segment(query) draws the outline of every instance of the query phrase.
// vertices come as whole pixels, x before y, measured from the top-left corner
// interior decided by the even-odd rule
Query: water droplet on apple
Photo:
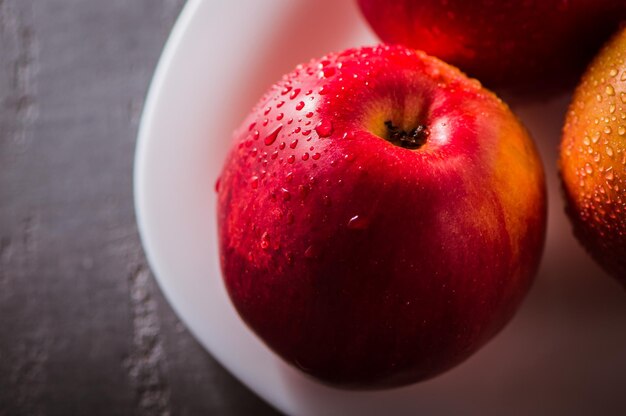
[[[291,195],[289,191],[285,188],[281,188],[281,194],[283,201],[288,201],[291,199]]]
[[[288,163],[293,164],[295,161],[295,157],[294,155],[290,155],[287,160]]]
[[[312,157],[313,160],[319,160],[321,156],[321,154],[316,152],[316,153],[313,154]]]
[[[302,160],[305,161],[309,159],[309,154],[310,153],[306,152],[302,155]]]
[[[297,88],[293,90],[290,95],[289,98],[293,100],[294,99],[298,96],[301,90],[299,89],[301,88]]]
[[[252,131],[252,129],[256,126],[256,122],[254,122],[250,124],[248,130],[248,131]]]
[[[309,118],[313,117],[314,113],[312,112],[308,112],[306,115],[307,118]]]
[[[362,230],[366,228],[367,228],[368,224],[367,220],[363,217],[358,215],[356,215],[349,219],[347,226],[349,229],[358,230]]]
[[[282,130],[283,126],[282,124],[279,124],[264,140],[265,145],[271,145],[276,141],[277,137],[281,130]]]
[[[323,95],[327,94],[328,90],[327,87],[323,86],[319,89],[319,92],[318,90],[319,95]]]
[[[253,138],[254,140],[258,140],[259,136],[260,136],[260,132],[257,130],[256,129],[253,133]]]
[[[292,86],[288,85],[286,85],[284,89],[281,91],[281,95],[284,95],[288,93],[292,90]]]
[[[267,115],[271,110],[271,106],[269,106],[265,109],[264,114],[265,115]]]
[[[610,157],[612,157],[614,154],[613,148],[610,146],[606,146],[606,150],[605,148],[606,154]]]
[[[302,133],[303,136],[307,136],[311,134],[310,133],[313,131],[309,129],[308,130],[304,130]]]
[[[277,121],[279,121],[283,119],[284,117],[284,113],[279,113],[276,118]]]
[[[620,125],[618,128],[617,133],[618,131],[618,135],[622,136],[626,134],[626,128],[624,126]]]
[[[318,257],[319,254],[317,249],[312,245],[308,245],[310,246],[305,250],[304,255],[304,257],[308,259],[312,259]]]
[[[251,179],[250,184],[252,188],[253,189],[257,189],[259,184],[259,180],[258,176],[252,176]]]
[[[303,109],[305,105],[303,101],[301,101],[295,106],[296,110],[298,110],[298,111]]]
[[[325,67],[327,68],[323,68],[319,73],[319,78],[329,78],[335,75],[336,71],[335,68],[331,67]]]
[[[285,101],[280,101],[276,106],[277,108],[281,108],[285,103]]]
[[[260,246],[263,250],[267,250],[268,249],[270,244],[268,232],[264,232],[264,233],[261,238]]]
[[[328,120],[324,119],[325,120],[320,120],[320,121],[315,128],[317,134],[322,138],[328,137],[332,134],[333,128],[333,127],[332,123]]]

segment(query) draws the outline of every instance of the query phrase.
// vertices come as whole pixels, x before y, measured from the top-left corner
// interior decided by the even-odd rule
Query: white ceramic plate
[[[230,303],[222,283],[216,245],[214,185],[233,130],[264,90],[298,63],[329,51],[376,42],[357,12],[354,0],[333,1],[253,0],[226,1],[192,0],[187,4],[172,33],[159,64],[146,103],[137,146],[135,173],[135,198],[138,221],[144,247],[156,277],[169,302],[198,340],[234,375],[272,405],[286,413],[300,415],[457,414],[510,414],[511,406],[521,414],[580,412],[596,393],[608,397],[602,379],[595,379],[591,388],[584,381],[601,369],[616,371],[614,358],[626,349],[626,336],[622,335],[626,316],[619,290],[588,259],[572,238],[561,207],[553,160],[566,98],[518,110],[540,144],[547,164],[551,202],[548,246],[538,283],[515,320],[494,341],[461,366],[429,382],[390,391],[370,392],[348,392],[320,385],[283,363],[245,327]],[[600,364],[580,365],[580,353],[600,355]],[[606,385],[626,385],[623,375],[616,384],[615,379]],[[621,374],[626,374],[624,359],[620,359]],[[598,345],[589,338],[605,339]]]

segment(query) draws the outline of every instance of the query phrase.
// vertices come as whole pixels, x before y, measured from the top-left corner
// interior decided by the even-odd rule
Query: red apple
[[[506,87],[542,95],[546,89],[554,90],[562,86],[575,83],[585,67],[604,41],[615,31],[619,22],[626,17],[626,0],[488,0],[470,1],[464,0],[358,0],[362,12],[376,33],[386,42],[403,44],[429,53],[457,66],[491,87]]]
[[[463,361],[496,334],[510,320],[528,289],[540,259],[544,238],[546,207],[543,171],[537,152],[525,129],[502,101],[454,68],[437,59],[403,47],[381,46],[372,48],[352,49],[303,64],[269,89],[238,130],[218,185],[218,218],[221,261],[226,288],[240,316],[266,344],[289,363],[327,383],[350,388],[376,388],[397,386],[429,378]]]
[[[618,279],[626,288],[626,62],[626,27],[611,40],[593,61],[576,90],[564,125],[560,157],[560,170],[567,203],[567,211],[573,223],[575,234],[598,263]]]

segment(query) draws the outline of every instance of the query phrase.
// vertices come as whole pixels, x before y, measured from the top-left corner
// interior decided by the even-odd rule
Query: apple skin
[[[575,235],[595,260],[608,272],[615,277],[626,287],[626,62],[626,28],[619,31],[604,47],[588,68],[574,94],[563,128],[559,165],[566,202],[566,210],[572,222]]]
[[[243,320],[277,354],[306,373],[326,383],[345,388],[372,389],[399,386],[427,379],[460,363],[489,340],[510,320],[531,284],[542,253],[546,218],[546,201],[543,169],[535,148],[525,129],[502,101],[456,69],[426,54],[395,45],[346,50],[297,67],[266,93],[237,131],[218,184],[218,226],[221,263],[225,285],[232,301]],[[386,120],[408,132],[420,124],[430,130],[425,144],[413,150],[390,143]]]
[[[585,67],[601,46],[617,28],[620,21],[626,17],[626,2],[622,0],[476,0],[357,0],[362,12],[373,29],[384,42],[395,43],[422,50],[460,68],[492,88],[508,89],[517,94],[545,96],[575,84]]]

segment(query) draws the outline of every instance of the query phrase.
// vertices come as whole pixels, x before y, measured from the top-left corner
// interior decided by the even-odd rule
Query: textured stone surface
[[[0,415],[119,415],[274,414],[273,410],[236,381],[197,344],[179,322],[159,292],[144,259],[137,232],[132,203],[132,165],[138,121],[152,72],[168,33],[184,1],[180,0],[118,0],[96,1],[70,0],[0,0]]]

